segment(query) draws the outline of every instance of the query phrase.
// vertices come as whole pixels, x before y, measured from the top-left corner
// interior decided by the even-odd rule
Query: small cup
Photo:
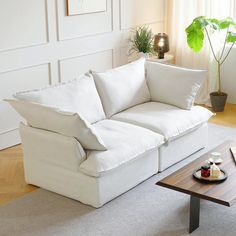
[[[221,157],[221,153],[217,152],[213,152],[209,155],[211,155],[208,161],[212,164],[214,163],[217,164],[221,164],[223,161]]]

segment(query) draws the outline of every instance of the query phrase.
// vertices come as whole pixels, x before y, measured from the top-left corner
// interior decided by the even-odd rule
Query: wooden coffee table
[[[236,202],[236,164],[229,149],[232,146],[236,146],[236,141],[227,141],[205,154],[196,160],[175,172],[155,184],[164,187],[169,188],[173,190],[185,193],[190,195],[190,211],[189,234],[199,227],[200,205],[200,199],[211,201],[216,203],[230,207]],[[228,178],[224,182],[216,183],[203,183],[195,179],[192,175],[195,169],[203,165],[209,157],[211,152],[220,152],[222,155],[223,162],[219,167],[223,169],[228,173]]]

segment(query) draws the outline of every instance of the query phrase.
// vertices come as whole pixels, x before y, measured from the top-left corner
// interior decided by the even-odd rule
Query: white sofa
[[[22,140],[24,155],[24,166],[26,182],[80,201],[81,202],[98,208],[158,172],[162,171],[206,146],[207,142],[207,121],[213,114],[201,106],[193,106],[194,99],[200,86],[205,78],[205,72],[145,61],[141,59],[127,65],[104,72],[84,75],[77,79],[66,83],[38,90],[22,92],[15,95],[15,100],[6,100],[24,117],[27,122],[20,125],[20,132]]]

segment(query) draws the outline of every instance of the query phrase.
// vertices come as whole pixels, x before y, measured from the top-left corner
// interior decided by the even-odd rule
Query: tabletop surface
[[[156,185],[168,188],[191,195],[220,204],[227,206],[233,205],[236,201],[236,164],[230,151],[230,147],[236,146],[236,141],[229,140],[223,143],[189,164],[183,167],[156,183]],[[224,170],[228,173],[228,178],[224,182],[216,183],[203,183],[195,179],[192,174],[198,168],[205,164],[205,160],[209,159],[211,152],[220,152],[223,163],[218,166]]]

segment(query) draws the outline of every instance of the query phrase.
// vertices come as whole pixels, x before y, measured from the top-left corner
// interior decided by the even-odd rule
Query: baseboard
[[[14,129],[0,134],[0,150],[16,145],[21,143],[21,141],[18,129],[19,128],[15,129]]]

